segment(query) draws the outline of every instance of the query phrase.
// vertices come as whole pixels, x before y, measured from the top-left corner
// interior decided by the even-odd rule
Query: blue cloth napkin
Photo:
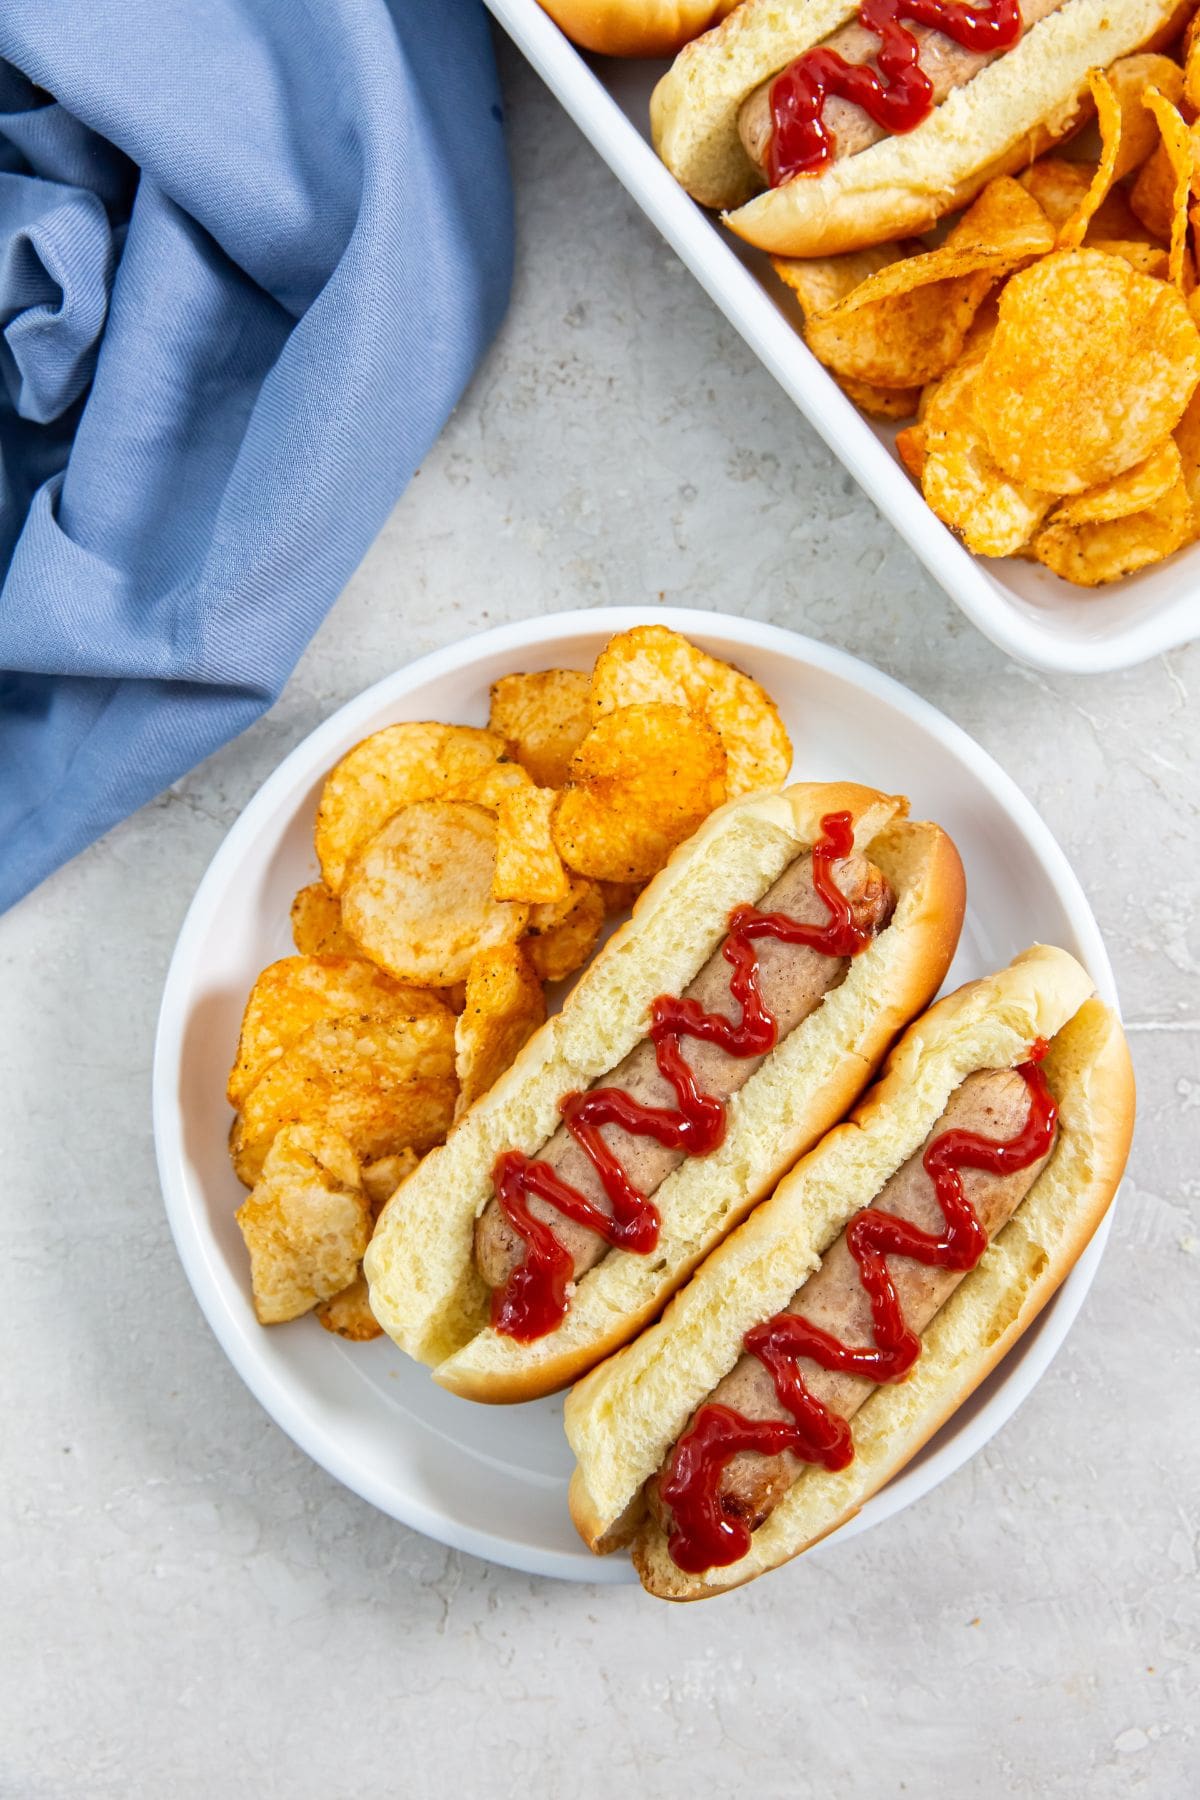
[[[0,8],[0,604],[0,908],[248,724],[270,704],[447,417],[504,311],[511,273],[511,204],[491,41],[477,0],[27,0]]]

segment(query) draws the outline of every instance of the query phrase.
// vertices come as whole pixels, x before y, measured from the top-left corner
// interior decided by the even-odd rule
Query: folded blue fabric
[[[30,0],[0,10],[0,363],[0,908],[252,721],[271,702],[444,422],[505,309],[511,270],[511,205],[490,37],[477,0]]]

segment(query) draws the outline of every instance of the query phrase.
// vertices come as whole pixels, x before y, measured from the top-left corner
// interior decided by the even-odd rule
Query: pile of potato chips
[[[511,1063],[547,1013],[543,983],[565,979],[587,960],[608,917],[627,909],[673,851],[724,800],[784,781],[792,750],[777,710],[758,684],[668,629],[651,625],[614,637],[589,673],[559,669],[505,676],[493,686],[488,728],[408,721],[383,728],[351,749],[326,778],[316,814],[315,847],[323,878],[298,892],[290,913],[297,951],[262,972],[249,998],[227,1093],[237,1114],[230,1138],[235,1171],[251,1192],[237,1214],[250,1256],[256,1311],[266,1325],[315,1309],[325,1328],[357,1341],[378,1336],[360,1260],[383,1211],[418,1160]]]
[[[1157,562],[1200,536],[1200,294],[1190,232],[1200,221],[1200,15],[1185,36],[1181,62],[1153,52],[1132,56],[1090,76],[1102,149],[1093,163],[1043,156],[1018,179],[994,179],[934,250],[909,242],[817,261],[775,260],[776,270],[800,300],[806,342],[860,407],[877,418],[918,421],[899,433],[896,449],[935,513],[978,555],[1029,557],[1077,586],[1095,587]]]

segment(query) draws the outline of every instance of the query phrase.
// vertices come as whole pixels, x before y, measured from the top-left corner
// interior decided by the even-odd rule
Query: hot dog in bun
[[[802,785],[729,803],[713,815],[641,895],[632,918],[605,946],[558,1014],[533,1036],[512,1067],[405,1183],[371,1243],[365,1263],[374,1314],[390,1335],[452,1391],[475,1400],[517,1402],[564,1387],[639,1332],[703,1258],[859,1095],[893,1038],[937,990],[954,953],[964,909],[963,875],[955,846],[937,825],[908,821],[906,801],[854,784]]]
[[[681,1601],[713,1595],[785,1563],[841,1524],[910,1459],[1029,1326],[1081,1254],[1115,1193],[1125,1163],[1133,1122],[1133,1074],[1120,1024],[1066,951],[1037,946],[1001,971],[948,995],[908,1029],[856,1110],[799,1162],[770,1198],[708,1258],[656,1325],[578,1385],[567,1401],[565,1425],[578,1465],[571,1487],[571,1515],[597,1552],[630,1542],[642,1583],[654,1594]]]
[[[723,23],[685,48],[655,90],[651,105],[653,138],[660,155],[688,192],[703,204],[726,210],[729,227],[748,242],[782,256],[827,256],[919,233],[972,199],[992,177],[1017,171],[1092,115],[1088,71],[1170,39],[1187,13],[1177,0],[984,0],[973,6],[955,0],[745,0]]]

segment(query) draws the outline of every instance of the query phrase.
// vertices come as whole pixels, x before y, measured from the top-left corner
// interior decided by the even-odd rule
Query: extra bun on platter
[[[796,1165],[769,1199],[707,1259],[653,1327],[577,1385],[566,1403],[565,1426],[578,1463],[569,1491],[572,1515],[582,1536],[599,1554],[629,1542],[644,1587],[664,1599],[691,1600],[726,1591],[790,1560],[840,1526],[905,1465],[988,1374],[1042,1310],[1081,1255],[1113,1199],[1125,1163],[1133,1125],[1134,1089],[1127,1045],[1115,1014],[1092,993],[1092,981],[1067,951],[1036,945],[1002,970],[944,997],[908,1029],[855,1110]],[[849,1420],[852,1458],[834,1472],[815,1461],[803,1463],[746,1538],[746,1552],[725,1565],[690,1572],[676,1562],[660,1509],[648,1508],[644,1497],[716,1387],[740,1361],[748,1332],[792,1309],[850,1223],[919,1152],[955,1094],[981,1071],[1005,1071],[1037,1067],[1058,1110],[1052,1146],[1038,1163],[1027,1160],[1031,1183],[980,1255],[931,1315],[909,1374],[871,1388]]]
[[[464,1397],[501,1403],[526,1400],[566,1386],[640,1331],[706,1255],[855,1100],[899,1030],[921,1010],[942,982],[957,943],[964,906],[963,874],[955,847],[938,825],[908,821],[906,800],[852,784],[804,784],[731,802],[712,815],[643,892],[630,919],[601,950],[557,1015],[534,1034],[509,1071],[458,1122],[446,1143],[424,1159],[375,1233],[365,1263],[374,1315],[405,1352],[433,1367],[436,1381]],[[685,1155],[652,1192],[660,1233],[651,1253],[613,1248],[577,1276],[558,1325],[529,1342],[493,1328],[493,1294],[477,1263],[477,1222],[497,1206],[492,1175],[503,1153],[542,1159],[561,1126],[560,1101],[599,1086],[645,1043],[657,998],[681,995],[723,952],[734,908],[757,904],[779,882],[795,879],[833,814],[843,818],[856,855],[873,869],[894,903],[875,936],[841,964],[834,984],[776,1043],[728,1100],[724,1140],[709,1153]]]
[[[738,0],[539,0],[542,5],[569,38],[585,49],[616,57],[662,57],[674,55],[686,43],[724,18]]]
[[[740,128],[743,104],[804,53],[857,19],[858,0],[745,0],[723,23],[685,47],[655,90],[651,102],[652,135],[659,155],[694,199],[726,213],[726,224],[745,241],[779,256],[825,257],[921,233],[972,199],[993,176],[1014,173],[1087,121],[1094,111],[1088,84],[1088,71],[1171,39],[1191,10],[1171,0],[1037,0],[1037,18],[1010,47],[948,92],[912,131],[890,134],[772,186],[748,153]],[[844,116],[863,113],[839,100]]]

